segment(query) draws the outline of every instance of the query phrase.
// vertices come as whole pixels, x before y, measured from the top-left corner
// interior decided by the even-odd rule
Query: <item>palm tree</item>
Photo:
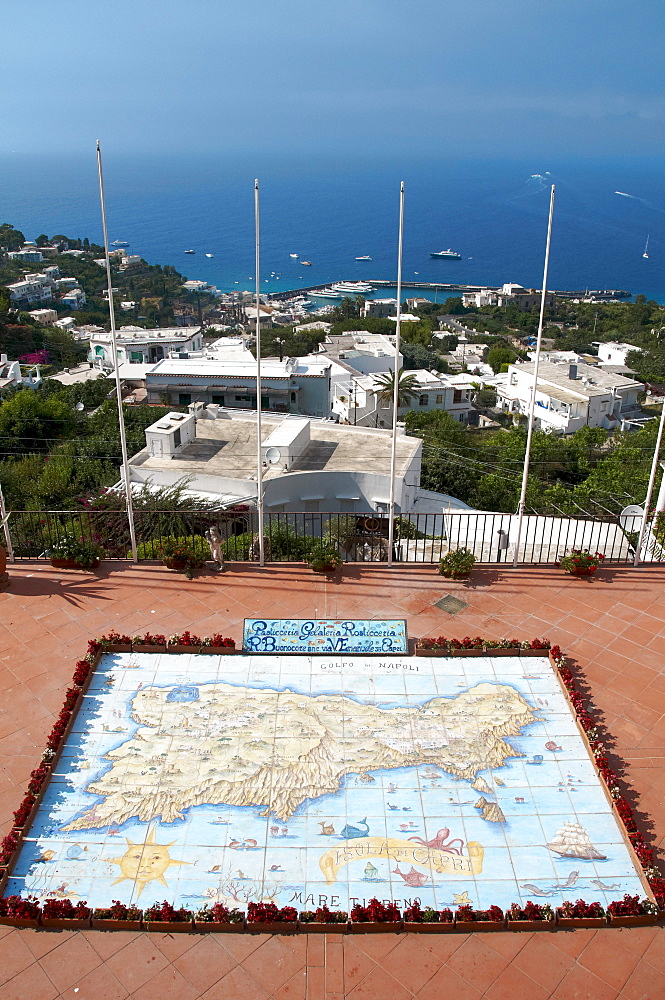
[[[398,398],[398,407],[406,406],[416,397],[420,394],[420,387],[416,375],[401,368],[397,374]],[[392,406],[395,392],[395,374],[392,370],[376,376],[376,381],[381,387],[377,395],[379,406]]]

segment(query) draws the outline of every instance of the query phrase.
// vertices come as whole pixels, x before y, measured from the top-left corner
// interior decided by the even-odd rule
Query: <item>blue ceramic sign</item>
[[[319,654],[344,653],[407,653],[406,621],[402,620],[350,620],[280,619],[275,620],[259,619],[244,619],[243,648],[244,652],[281,654],[290,653]]]

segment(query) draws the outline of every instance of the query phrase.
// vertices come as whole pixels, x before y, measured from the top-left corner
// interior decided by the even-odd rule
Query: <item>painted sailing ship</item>
[[[593,845],[587,832],[581,824],[573,822],[566,822],[555,834],[547,846],[552,851],[563,857],[587,860],[605,860],[606,856],[600,853]]]

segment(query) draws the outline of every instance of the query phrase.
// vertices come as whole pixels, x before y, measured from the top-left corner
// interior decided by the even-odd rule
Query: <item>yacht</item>
[[[303,266],[311,266],[311,262],[307,261],[300,261],[299,263]]]
[[[299,255],[294,253],[291,253],[289,256],[292,258],[298,259]]]
[[[214,255],[210,253],[206,253],[205,256],[208,258],[212,258],[213,256]]]
[[[313,290],[307,293],[311,296],[319,298],[319,297],[336,299],[340,299],[344,297],[344,293],[340,291],[336,291],[332,286],[318,290]]]
[[[190,250],[185,250],[184,253],[189,254],[194,254],[195,252],[195,250],[189,249]]]
[[[430,257],[434,258],[457,259],[461,259],[461,254],[451,249],[434,252],[430,252]]]
[[[125,246],[125,247],[130,245],[129,242],[117,240],[113,241],[112,245],[115,246]]]
[[[341,282],[335,283],[331,286],[332,290],[346,294],[361,294],[373,291],[373,286],[365,282],[357,282],[343,281]]]
[[[371,261],[372,257],[368,255],[363,255],[365,256],[359,256],[355,257],[356,262],[357,261]]]

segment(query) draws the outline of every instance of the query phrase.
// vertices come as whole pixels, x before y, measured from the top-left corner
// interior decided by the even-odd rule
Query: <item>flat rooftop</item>
[[[2,695],[0,824],[5,835],[61,706],[76,661],[85,653],[87,639],[115,629],[121,633],[220,632],[241,641],[243,617],[368,618],[371,614],[407,620],[409,636],[546,636],[570,655],[612,737],[611,757],[625,762],[619,784],[636,792],[638,828],[656,848],[665,831],[665,674],[665,567],[603,567],[590,584],[546,567],[476,569],[472,585],[439,577],[434,566],[367,564],[345,567],[334,583],[298,565],[255,566],[234,563],[222,577],[205,574],[190,581],[159,566],[104,563],[96,573],[52,569],[46,562],[9,565],[11,587],[0,596],[0,691]],[[533,933],[286,935],[66,931],[56,932],[0,926],[0,997],[4,1000],[127,1000],[378,1000],[508,1000],[656,1000],[665,996],[664,930],[658,926],[623,928],[608,927]],[[464,608],[453,617],[435,605],[445,594],[462,598]],[[117,854],[125,851],[125,839],[118,835]],[[144,893],[146,906],[161,895]]]
[[[197,421],[197,438],[173,458],[151,458],[145,448],[130,459],[130,465],[157,470],[181,470],[183,475],[197,474],[230,478],[248,479],[256,474],[256,419],[233,418]],[[288,474],[300,472],[372,472],[388,475],[390,469],[391,435],[389,431],[335,424],[331,421],[310,420],[310,443],[288,470]],[[396,461],[397,475],[403,474],[421,445],[419,438],[401,436],[397,438]],[[284,416],[262,414],[262,437],[264,442],[284,420]],[[265,467],[264,479],[275,479],[285,474],[284,468],[277,465]]]
[[[538,370],[539,382],[550,383],[583,397],[588,397],[600,394],[605,395],[611,389],[642,388],[642,384],[633,379],[611,373],[596,365],[577,364],[577,378],[569,379],[569,362],[559,363],[541,361]],[[527,362],[515,366],[517,370],[533,373],[534,367],[534,362]]]

